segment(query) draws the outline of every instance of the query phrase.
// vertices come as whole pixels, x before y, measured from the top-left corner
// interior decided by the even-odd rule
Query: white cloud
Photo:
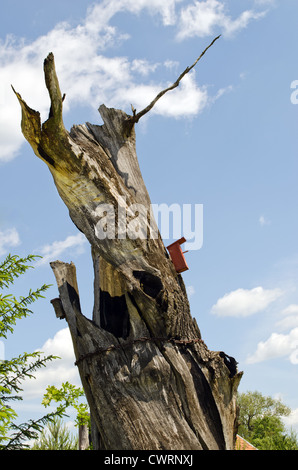
[[[270,225],[271,224],[270,220],[266,218],[262,215],[259,218],[259,224],[262,226]]]
[[[61,386],[62,382],[68,381],[74,385],[81,386],[78,371],[75,365],[74,366],[75,358],[71,337],[68,327],[58,331],[53,338],[48,339],[41,348],[36,351],[41,351],[43,356],[47,356],[51,355],[60,357],[62,359],[57,359],[47,363],[47,366],[39,369],[34,373],[35,379],[26,380],[23,387],[24,391],[23,396],[25,400],[30,400],[36,398],[42,399],[48,385]]]
[[[156,104],[150,112],[153,114],[157,114],[170,117],[180,117],[193,116],[201,112],[207,105],[209,101],[207,89],[198,87],[195,81],[195,71],[185,76],[179,87],[164,95]],[[115,94],[116,101],[124,105],[130,101],[138,111],[147,106],[156,96],[161,91],[171,84],[167,84],[151,85],[133,85],[129,87],[119,88]]]
[[[251,364],[279,357],[288,356],[288,358],[292,364],[298,364],[298,327],[293,329],[292,329],[290,333],[286,335],[276,333],[272,333],[268,340],[259,342],[255,353],[248,357],[247,362]]]
[[[252,10],[246,10],[240,14],[237,18],[233,19],[226,12],[225,2],[217,0],[206,0],[204,1],[197,1],[181,10],[178,35],[177,36],[179,40],[196,36],[203,37],[221,33],[226,36],[230,36],[247,27],[250,21],[258,19],[264,16],[265,12],[256,12]]]
[[[149,73],[154,72],[159,65],[158,63],[154,64],[150,64],[147,60],[141,59],[135,59],[134,61],[133,59],[131,66],[131,70],[136,73],[138,73],[144,76],[148,75]]]
[[[189,297],[194,295],[195,294],[195,290],[194,286],[190,285],[191,286],[187,286],[186,291],[187,289],[187,293]]]
[[[162,89],[163,85],[141,84],[138,79],[154,72],[157,66],[168,68],[170,62],[156,64],[137,58],[131,61],[126,57],[106,57],[103,52],[110,47],[130,37],[109,23],[118,12],[127,12],[137,15],[144,11],[161,19],[164,26],[176,25],[179,39],[195,35],[203,36],[211,33],[218,23],[225,32],[234,32],[246,26],[249,20],[258,17],[252,12],[246,11],[234,20],[225,14],[223,3],[216,0],[197,2],[182,9],[178,8],[184,0],[105,0],[88,8],[85,19],[75,27],[71,27],[67,22],[57,24],[52,30],[30,43],[10,36],[0,43],[0,105],[1,109],[0,122],[0,160],[5,161],[12,159],[17,155],[24,140],[20,130],[20,107],[11,89],[10,84],[20,93],[30,107],[40,111],[43,121],[47,118],[49,107],[49,100],[44,83],[42,63],[49,52],[54,52],[56,67],[62,91],[68,96],[64,102],[64,112],[68,112],[76,104],[88,104],[95,109],[103,102],[108,106],[130,108],[130,103],[139,108],[148,105],[147,97],[151,97]],[[192,116],[203,110],[208,100],[207,90],[198,87],[194,81],[195,75],[191,74],[183,79],[179,89],[165,95],[153,111],[166,116]]]
[[[105,0],[89,10],[93,13],[90,16],[90,20],[94,22],[103,21],[106,23],[117,13],[123,11],[127,11],[133,14],[138,14],[145,9],[152,15],[160,15],[162,19],[163,24],[167,26],[175,24],[176,19],[177,17],[175,9],[176,5],[182,2],[184,0],[137,0],[139,1],[131,0]]]
[[[0,257],[8,252],[9,248],[17,246],[21,243],[19,235],[16,229],[12,228],[4,231],[0,231]]]
[[[297,408],[293,410],[292,410],[289,416],[283,417],[282,419],[286,427],[290,429],[293,428],[297,428],[298,424],[298,408]]]
[[[117,12],[126,11],[136,15],[146,8],[151,14],[160,14],[165,25],[175,22],[175,6],[179,0],[141,0],[137,2],[129,0],[112,0],[96,4],[89,8],[85,19],[77,26],[72,28],[65,22],[59,24],[45,35],[41,36],[30,44],[9,36],[5,42],[0,42],[0,79],[1,85],[0,104],[1,108],[0,125],[0,159],[5,161],[14,158],[17,154],[24,140],[20,130],[20,107],[11,89],[10,84],[20,93],[29,106],[40,111],[43,121],[47,118],[49,107],[49,100],[44,83],[42,64],[44,59],[51,50],[54,54],[57,72],[62,90],[68,96],[64,102],[64,112],[68,112],[75,104],[88,104],[95,109],[103,102],[108,106],[119,107],[129,107],[141,89],[145,98],[154,90],[159,93],[160,88],[139,84],[135,77],[145,76],[153,72],[159,64],[150,63],[145,60],[136,59],[130,62],[126,57],[105,57],[102,52],[115,43],[127,39],[128,35],[123,34],[108,23]],[[190,79],[183,87],[179,94],[166,99],[171,109],[164,104],[159,109],[159,114],[176,115],[182,112],[182,115],[193,114],[195,109],[200,109],[200,105],[195,104],[206,95]],[[185,106],[178,106],[181,98]],[[193,99],[189,98],[193,91]],[[137,99],[135,106],[141,101]],[[144,102],[145,107],[150,102]]]
[[[37,266],[43,265],[52,261],[55,261],[62,253],[67,252],[71,249],[72,256],[80,254],[84,252],[84,246],[87,241],[85,237],[81,232],[76,235],[68,236],[65,240],[61,241],[55,241],[51,244],[46,245],[37,250],[39,255],[43,257],[37,262]]]
[[[282,291],[279,289],[265,289],[259,286],[250,290],[243,289],[241,288],[226,294],[218,300],[216,304],[212,306],[211,313],[221,316],[246,317],[252,315],[265,309],[282,295]]]
[[[293,328],[298,327],[298,305],[296,304],[291,304],[280,313],[284,316],[284,317],[276,323],[276,325],[279,329],[284,330],[289,330]]]
[[[282,314],[285,315],[293,315],[298,314],[298,305],[296,304],[292,304],[290,305],[284,309],[282,310]]]
[[[167,94],[156,104],[154,112],[165,116],[176,117],[196,115],[202,111],[207,105],[209,103],[207,90],[203,87],[198,87],[195,81],[195,71],[186,75],[178,88]]]
[[[255,4],[258,6],[272,6],[276,4],[276,0],[254,0]]]
[[[290,362],[295,365],[298,365],[298,340],[297,342],[293,349],[294,349],[291,353],[289,357]]]
[[[177,61],[171,60],[167,60],[164,62],[164,66],[169,69],[173,69],[177,71],[178,71],[179,67],[179,62]]]
[[[293,328],[298,327],[298,315],[290,315],[292,316],[287,316],[287,317],[281,320],[276,323],[276,327],[283,331],[292,329]]]

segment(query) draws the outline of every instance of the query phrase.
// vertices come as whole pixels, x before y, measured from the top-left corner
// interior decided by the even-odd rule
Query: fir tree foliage
[[[6,295],[0,294],[0,337],[7,338],[7,333],[12,333],[17,319],[25,318],[26,317],[33,313],[29,308],[31,304],[43,296],[42,294],[47,290],[49,286],[45,284],[33,292],[30,288],[29,292],[26,296],[22,296],[18,299],[10,293],[6,293]],[[9,288],[19,276],[23,274],[32,267],[29,263],[34,262],[37,256],[30,255],[25,258],[21,258],[15,255],[8,255],[5,260],[0,263],[0,290],[2,291]]]
[[[25,442],[36,437],[46,424],[52,421],[58,412],[49,413],[37,420],[30,420],[26,423],[16,424],[17,414],[13,408],[12,403],[18,400],[22,400],[22,382],[26,379],[32,379],[36,370],[45,366],[51,360],[58,358],[52,355],[44,357],[41,352],[26,353],[26,352],[17,357],[0,361],[0,450],[7,450],[22,449],[30,446]],[[27,317],[34,312],[28,307],[37,300],[44,297],[43,295],[49,286],[44,284],[39,288],[35,290],[29,290],[28,295],[17,298],[7,291],[18,277],[26,273],[27,270],[33,267],[32,264],[38,257],[32,255],[22,258],[16,255],[8,255],[0,264],[0,339],[3,338],[7,339],[8,334],[13,333],[16,321]],[[61,414],[60,409],[57,414]]]
[[[46,428],[43,429],[38,439],[31,448],[31,450],[78,450],[78,439],[73,436],[61,418],[55,417],[52,422],[49,423]]]

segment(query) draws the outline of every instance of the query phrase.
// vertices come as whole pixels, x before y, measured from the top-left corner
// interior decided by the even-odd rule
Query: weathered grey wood
[[[52,299],[51,302],[55,311],[56,315],[57,318],[61,319],[61,320],[66,318],[66,316],[60,298],[54,298],[56,299]]]
[[[210,352],[202,339],[196,321],[192,318],[183,279],[176,271],[167,253],[150,210],[150,199],[141,174],[136,153],[134,118],[119,110],[107,108],[103,105],[99,108],[104,124],[99,126],[89,124],[74,126],[69,133],[62,124],[62,96],[55,71],[54,58],[51,53],[45,61],[44,71],[51,102],[50,118],[41,126],[39,113],[29,108],[20,95],[15,92],[22,109],[22,130],[37,156],[47,164],[59,193],[69,210],[70,217],[90,242],[94,269],[94,304],[92,320],[88,319],[81,311],[75,265],[57,261],[51,263],[59,291],[59,300],[52,303],[59,318],[65,316],[71,333],[76,361],[94,422],[98,431],[97,448],[114,450],[121,449],[234,449],[237,416],[236,391],[242,374],[237,371],[236,361],[222,352]],[[132,238],[123,236],[123,226],[116,225],[114,237],[101,239],[98,234],[99,209],[103,204],[110,204],[117,209],[117,217],[124,211],[131,211],[132,204],[141,204],[144,209],[142,227],[147,232],[146,237]],[[152,231],[157,235],[151,238]]]
[[[86,424],[84,425],[80,425],[79,428],[79,450],[86,450],[88,449],[90,444],[89,439],[89,432],[88,425]]]

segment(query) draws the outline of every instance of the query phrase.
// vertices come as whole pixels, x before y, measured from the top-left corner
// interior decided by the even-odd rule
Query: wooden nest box
[[[177,273],[181,273],[189,269],[186,262],[184,255],[187,252],[183,252],[181,248],[181,244],[186,243],[186,238],[182,237],[167,247],[169,253],[174,265],[177,272]]]

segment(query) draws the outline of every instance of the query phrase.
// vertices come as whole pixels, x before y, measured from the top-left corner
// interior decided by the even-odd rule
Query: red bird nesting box
[[[168,250],[176,270],[178,274],[179,273],[183,272],[189,269],[186,262],[185,258],[180,245],[187,241],[186,240],[183,236],[182,238],[173,243],[167,247]]]

